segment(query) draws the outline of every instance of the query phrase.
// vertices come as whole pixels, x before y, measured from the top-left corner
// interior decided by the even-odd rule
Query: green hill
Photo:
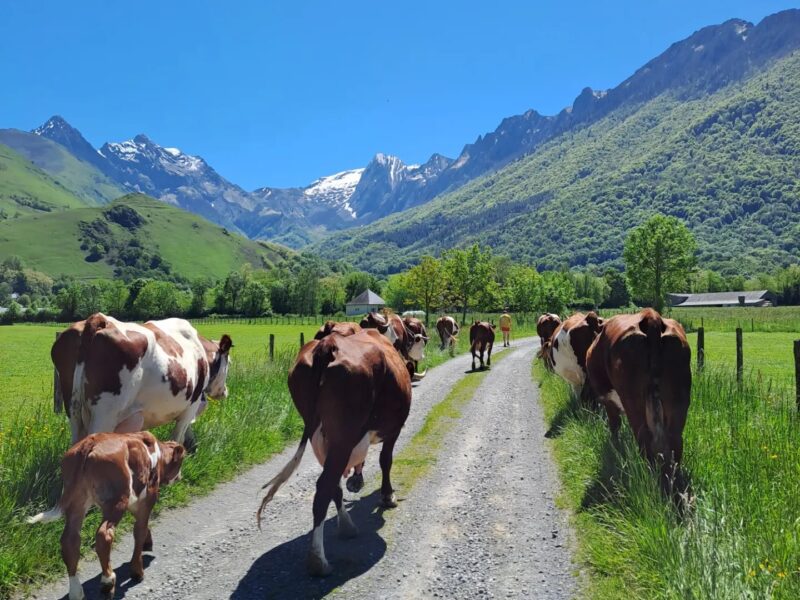
[[[19,154],[7,146],[0,144],[0,222],[33,213],[44,213],[85,206],[85,202],[73,194],[54,178],[35,166]]]
[[[105,207],[89,207],[27,216],[0,222],[0,256],[19,255],[30,268],[55,276],[64,274],[79,278],[128,277],[143,273],[191,279],[203,276],[219,278],[247,263],[260,267],[267,267],[283,261],[292,252],[277,245],[252,241],[227,231],[194,214],[142,195],[132,194],[122,198]]]
[[[800,260],[800,54],[794,53],[744,83],[729,86],[709,95],[687,93],[676,89],[645,103],[621,108],[590,127],[562,135],[505,168],[417,208],[388,217],[358,230],[338,233],[314,247],[326,258],[345,258],[360,267],[378,272],[393,272],[407,267],[422,255],[477,242],[491,245],[496,252],[543,267],[620,265],[625,233],[656,211],[682,217],[698,239],[700,264],[727,272],[750,275]]]
[[[44,171],[64,187],[80,198],[88,205],[105,204],[127,193],[122,187],[108,178],[94,166],[77,158],[61,145],[45,137],[14,129],[0,129],[0,144],[6,145]]]

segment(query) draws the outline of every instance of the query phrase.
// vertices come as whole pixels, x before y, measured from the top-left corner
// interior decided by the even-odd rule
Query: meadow
[[[0,598],[8,596],[12,591],[62,572],[59,543],[63,522],[31,527],[24,523],[24,518],[52,505],[60,493],[59,462],[69,443],[69,426],[65,416],[52,413],[52,364],[49,358],[49,349],[55,335],[64,325],[15,325],[1,328],[0,361],[4,370],[4,385],[0,392]],[[213,401],[194,427],[199,445],[197,452],[185,464],[182,481],[165,489],[157,510],[186,503],[254,464],[264,461],[300,435],[303,425],[292,403],[286,382],[287,372],[299,348],[300,332],[310,341],[320,324],[307,318],[306,324],[202,320],[196,324],[201,334],[214,338],[229,332],[235,343],[229,381],[230,396],[224,401]],[[450,359],[449,351],[439,351],[436,330],[430,330],[431,339],[419,369],[431,368]],[[99,520],[93,511],[83,527],[83,551],[89,551]],[[468,335],[466,331],[459,338],[454,354],[468,351]],[[268,361],[268,334],[275,334],[275,361]],[[533,334],[529,326],[515,329],[515,338]],[[157,435],[164,440],[169,436],[170,426],[156,429]],[[130,528],[130,518],[126,517],[122,529]]]
[[[663,496],[648,465],[642,460],[627,425],[617,444],[611,440],[604,415],[583,409],[571,396],[565,382],[534,363],[534,377],[538,380],[563,484],[560,503],[573,512],[578,541],[578,560],[588,574],[584,596],[600,599],[627,598],[800,598],[800,463],[796,458],[800,435],[800,419],[795,405],[791,342],[798,334],[762,333],[744,333],[744,382],[738,387],[735,377],[735,336],[728,331],[706,332],[706,368],[693,377],[692,402],[684,435],[684,469],[691,483],[692,508],[682,514]],[[694,360],[695,336],[690,334]]]

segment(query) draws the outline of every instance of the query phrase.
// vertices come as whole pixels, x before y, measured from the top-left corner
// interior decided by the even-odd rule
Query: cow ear
[[[232,339],[228,334],[224,334],[221,339],[219,343],[219,352],[223,354],[228,353],[233,346]]]

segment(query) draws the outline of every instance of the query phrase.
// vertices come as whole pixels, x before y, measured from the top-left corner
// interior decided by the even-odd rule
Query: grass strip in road
[[[407,496],[415,484],[428,473],[437,460],[441,446],[446,436],[455,426],[461,416],[463,407],[473,398],[477,389],[492,370],[488,369],[464,375],[451,389],[445,398],[431,408],[422,426],[400,453],[394,456],[392,474],[392,482],[399,495]],[[498,353],[493,359],[493,367],[515,349],[514,348]]]
[[[612,444],[605,416],[585,410],[573,399],[566,384],[535,361],[533,373],[540,386],[540,393],[562,482],[559,503],[572,511],[578,540],[577,559],[588,576],[584,596],[604,600],[639,598],[665,599],[700,598],[761,598],[792,599],[800,597],[800,461],[796,458],[800,437],[800,423],[792,394],[754,378],[746,379],[740,388],[729,371],[708,370],[694,376],[691,405],[684,435],[684,468],[692,484],[693,508],[683,516],[664,498],[647,463],[641,457],[626,422],[618,444]]]

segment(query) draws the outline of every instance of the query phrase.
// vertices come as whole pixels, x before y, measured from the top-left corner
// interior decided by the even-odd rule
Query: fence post
[[[275,338],[274,334],[269,334],[269,357],[270,361],[274,361],[274,346]]]
[[[300,332],[300,345],[301,347],[304,346],[304,333],[302,332]]]
[[[704,369],[704,327],[699,327],[697,333],[697,371],[700,372]]]
[[[754,332],[754,318],[751,318],[751,332]]]
[[[57,369],[54,365],[53,391],[54,395],[53,397],[54,401],[54,413],[60,413],[63,406],[63,398],[61,398],[60,377]],[[55,332],[55,340],[58,340],[62,332]]]
[[[794,340],[794,356],[795,368],[796,390],[796,404],[800,410],[800,340]]]
[[[741,385],[742,381],[743,373],[743,354],[742,331],[741,327],[737,327],[736,332],[736,350],[737,372],[736,370],[737,383]]]

